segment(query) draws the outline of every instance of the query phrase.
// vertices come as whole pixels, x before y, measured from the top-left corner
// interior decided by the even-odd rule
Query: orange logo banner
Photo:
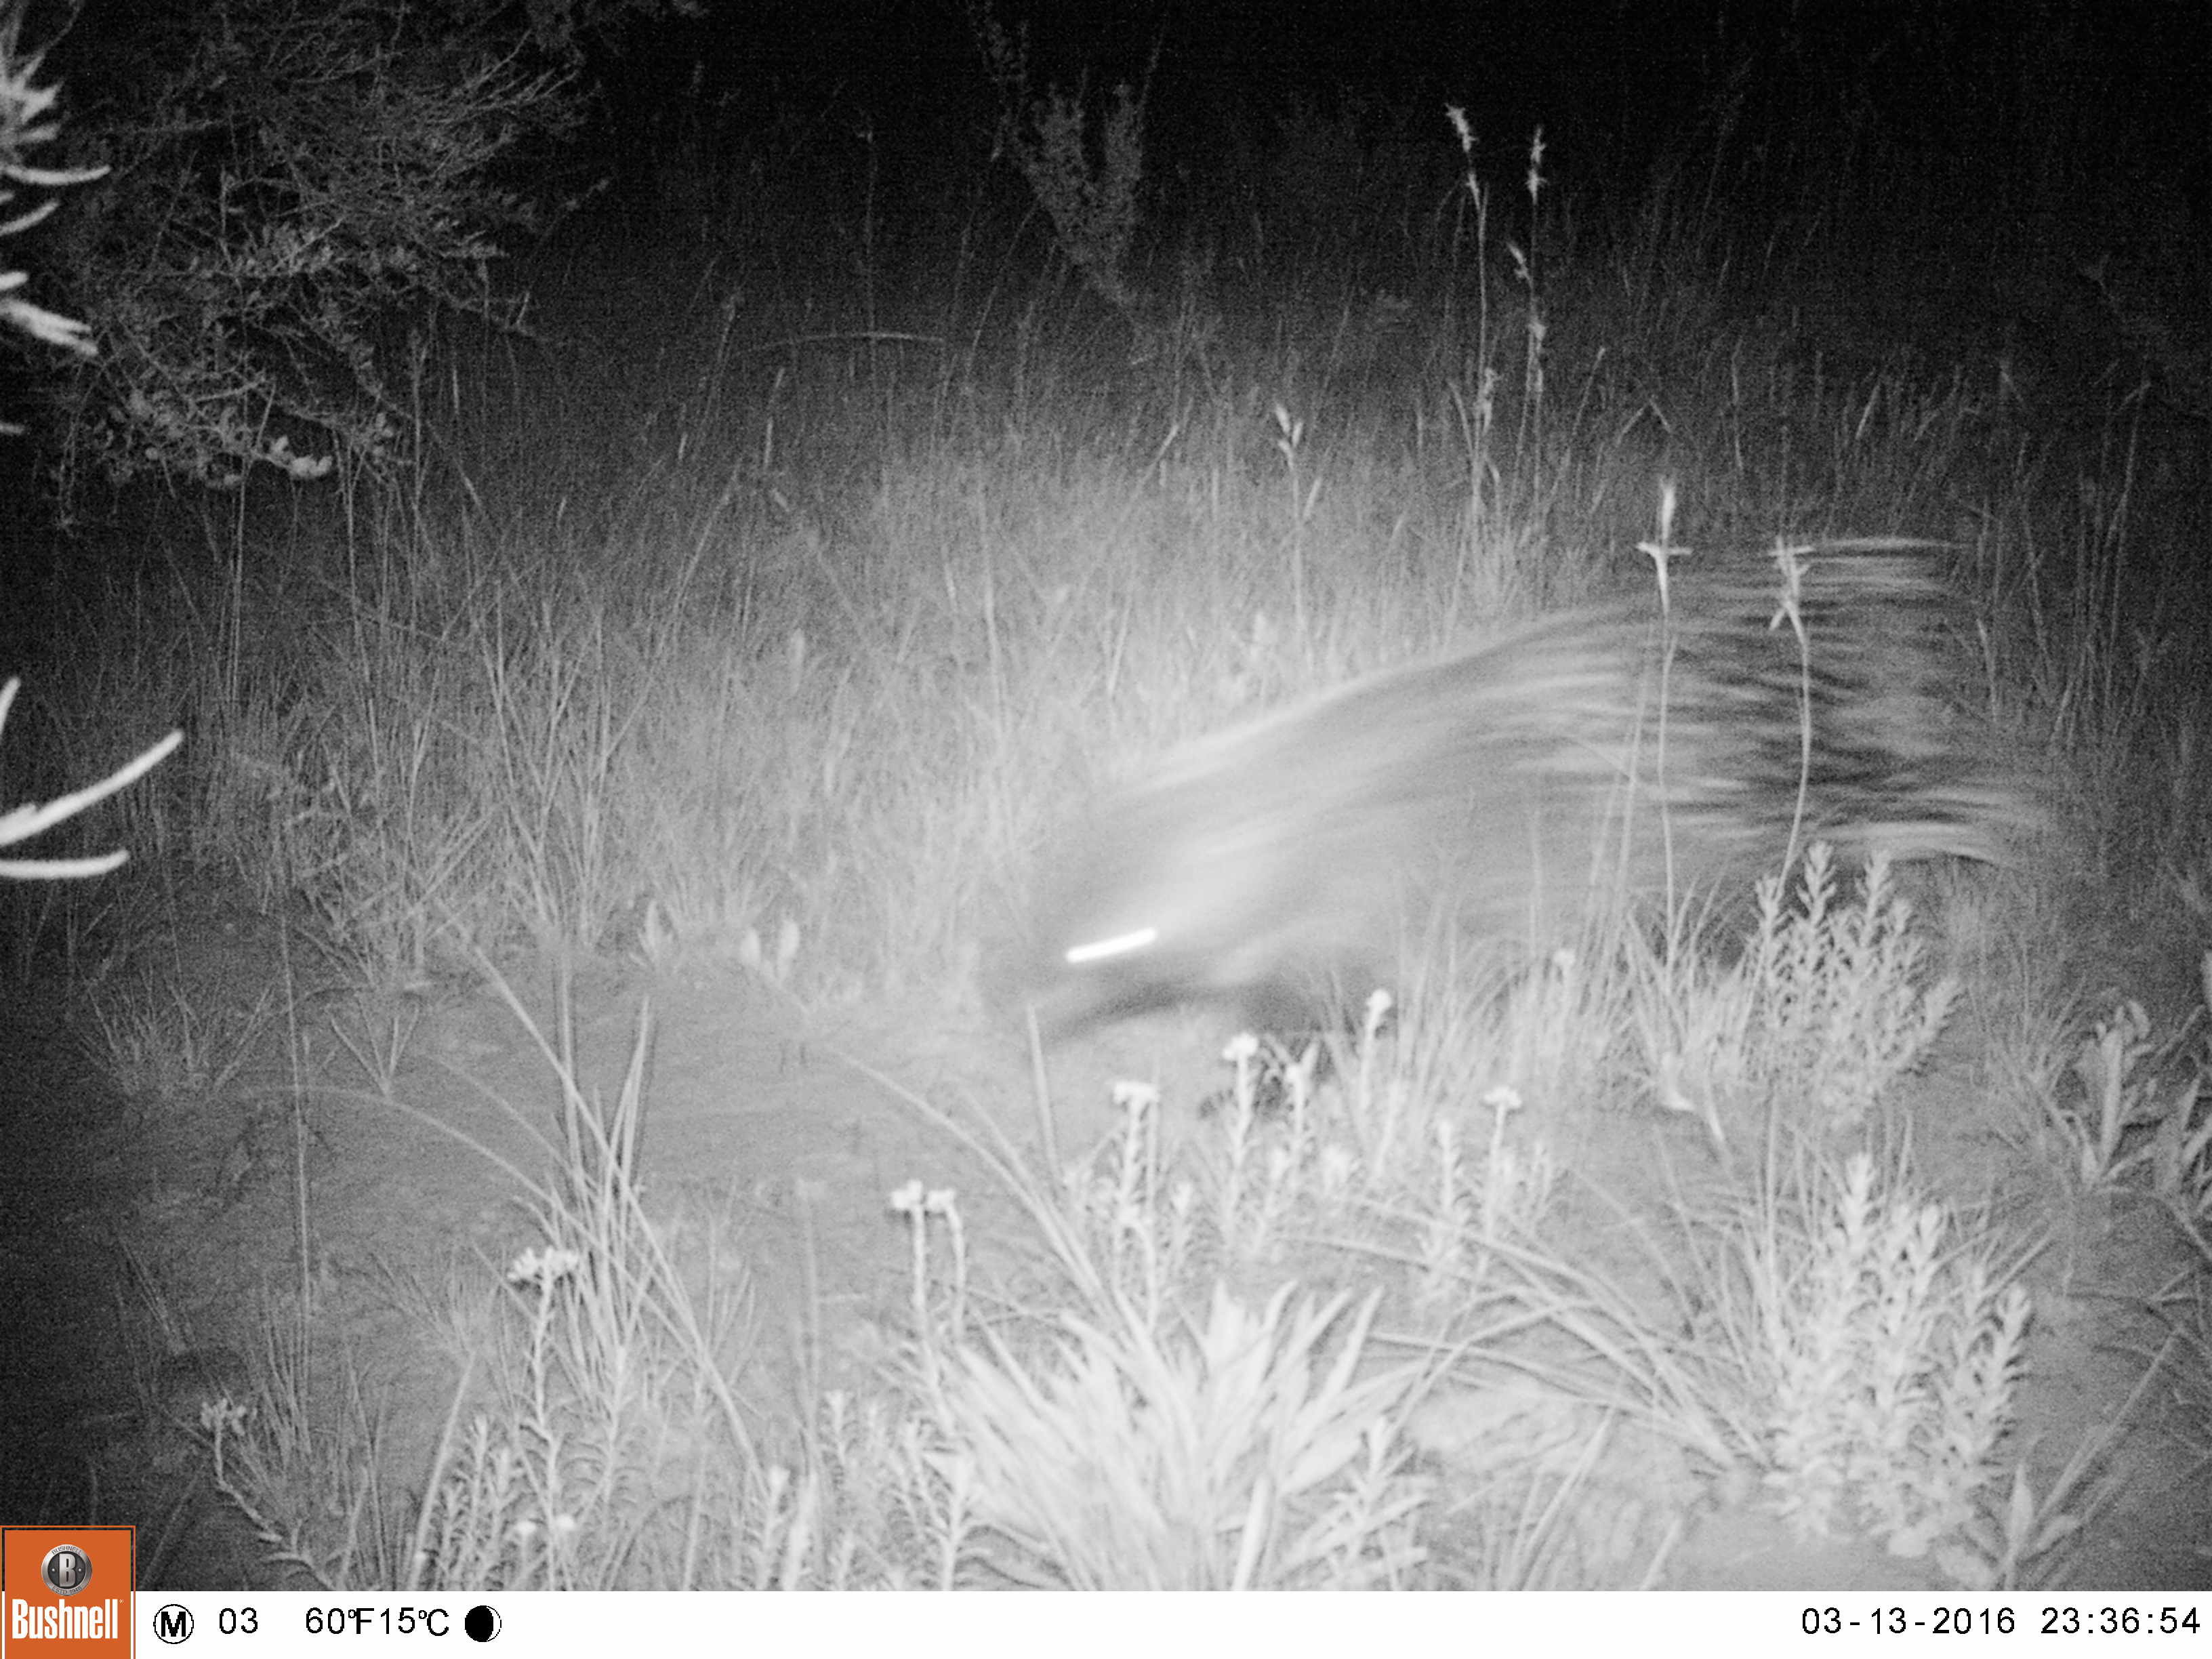
[[[130,1527],[0,1528],[0,1659],[127,1659],[133,1650],[134,1528]]]

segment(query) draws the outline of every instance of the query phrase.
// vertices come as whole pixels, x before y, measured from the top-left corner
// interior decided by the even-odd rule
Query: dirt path
[[[352,1366],[397,1481],[420,1480],[462,1382],[459,1350],[439,1334],[489,1316],[503,1267],[532,1240],[518,1185],[495,1159],[537,1181],[550,1170],[560,1103],[551,1066],[512,1009],[488,988],[377,1000],[304,988],[289,1018],[265,1012],[236,1074],[210,1092],[123,1100],[57,1007],[17,1000],[0,1015],[12,1158],[0,1178],[0,1296],[9,1311],[0,1382],[10,1454],[0,1462],[0,1511],[15,1521],[132,1519],[141,1526],[141,1566],[149,1588],[294,1583],[213,1487],[199,1409],[210,1395],[242,1391],[307,1297],[317,1348],[309,1391],[335,1402]],[[886,1197],[905,1181],[957,1188],[986,1273],[1006,1266],[1027,1225],[969,1154],[851,1062],[855,1057],[954,1114],[991,1113],[1017,1142],[1034,1142],[1023,1056],[1007,1033],[901,1039],[926,1018],[804,1022],[736,969],[650,981],[639,969],[595,966],[574,981],[574,1044],[586,1093],[616,1097],[648,998],[653,1013],[641,1164],[647,1205],[687,1267],[753,1310],[738,1375],[754,1404],[791,1422],[805,1389],[860,1388],[896,1355],[908,1328],[908,1239]],[[2175,1271],[2170,1231],[2148,1203],[2091,1201],[2056,1219],[2031,1277],[2038,1309],[2021,1449],[2045,1486],[2085,1432],[2118,1410],[2160,1337],[2148,1300]],[[2121,1490],[2079,1564],[2079,1583],[2104,1589],[2212,1588],[2204,1486],[2170,1401],[2154,1386],[2115,1462]],[[1666,1576],[1676,1586],[1936,1587],[1924,1564],[1891,1560],[1872,1546],[1792,1547],[1754,1504],[1705,1502],[1692,1516]],[[269,925],[208,915],[180,933],[165,966],[200,1008],[252,1009],[285,969]],[[1916,1164],[1942,1182],[2019,1208],[2041,1188],[2004,1173],[2018,1159],[1952,1102],[1924,1103]],[[1127,1030],[1053,1061],[1064,1155],[1104,1130],[1107,1081],[1153,1066],[1170,1027]],[[1592,1180],[1620,1181],[1698,1143],[1688,1121],[1614,1115],[1572,1155]],[[368,1054],[404,1035],[388,1101],[335,1030]],[[555,1001],[547,972],[517,987],[549,1034]],[[1174,1100],[1204,1094],[1203,1058],[1161,1080]],[[726,1230],[712,1266],[702,1248],[710,1219]]]

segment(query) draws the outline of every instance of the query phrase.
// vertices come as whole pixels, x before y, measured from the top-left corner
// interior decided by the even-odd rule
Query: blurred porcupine
[[[1022,986],[1048,1026],[1060,1035],[1182,1000],[1226,1001],[1262,1027],[1395,981],[1402,941],[1440,925],[1462,939],[1549,945],[1571,940],[1594,898],[1625,899],[1646,911],[1747,894],[1754,880],[1823,839],[1842,855],[2002,860],[2007,838],[2033,817],[2028,791],[1981,725],[1955,707],[1960,683],[1941,576],[1925,550],[1895,543],[1829,544],[1801,558],[1795,624],[1782,613],[1783,579],[1767,561],[1741,561],[1706,577],[1677,566],[1667,614],[1650,596],[1593,603],[1544,618],[1477,647],[1370,677],[1173,751],[1138,782],[1099,799],[1047,860]]]

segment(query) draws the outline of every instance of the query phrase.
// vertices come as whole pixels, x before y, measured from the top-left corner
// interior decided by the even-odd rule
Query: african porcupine
[[[1314,1010],[1324,986],[1356,995],[1395,979],[1402,939],[1440,922],[1460,939],[1561,943],[1601,892],[1644,903],[1735,894],[1817,838],[1844,854],[1997,860],[2003,834],[2029,817],[2026,793],[1985,733],[1954,709],[1943,587],[1926,553],[1894,544],[1823,546],[1805,562],[1798,605],[1807,642],[1777,616],[1782,584],[1770,564],[1746,561],[1705,580],[1677,578],[1669,616],[1648,599],[1598,602],[1552,616],[1472,650],[1376,675],[1171,752],[1148,776],[1098,802],[1047,864],[1026,982],[1042,1017],[1060,1034],[1181,1000],[1229,1000],[1262,1026]]]

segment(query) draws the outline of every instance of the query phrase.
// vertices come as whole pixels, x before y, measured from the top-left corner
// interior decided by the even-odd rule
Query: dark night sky
[[[1987,142],[1990,123],[2020,124],[2024,111],[2072,112],[2100,143],[2201,169],[2208,139],[2207,73],[2212,64],[2212,7],[2195,0],[2113,7],[2094,0],[1729,5],[1652,0],[1505,0],[1501,3],[1423,3],[1421,0],[1298,7],[1245,0],[998,8],[1002,25],[1027,26],[1033,82],[1089,87],[1093,99],[1118,82],[1148,83],[1150,146],[1170,166],[1200,167],[1225,118],[1275,119],[1299,99],[1330,115],[1352,106],[1367,128],[1433,121],[1446,100],[1466,106],[1485,139],[1518,148],[1540,123],[1559,155],[1636,164],[1664,148],[1736,91],[1754,121],[1870,119],[1898,142],[1936,148]],[[927,135],[988,118],[993,101],[964,14],[955,0],[822,5],[804,0],[717,0],[703,20],[641,30],[623,76],[664,97],[702,60],[706,85],[740,125],[781,100],[833,104],[848,118]]]

